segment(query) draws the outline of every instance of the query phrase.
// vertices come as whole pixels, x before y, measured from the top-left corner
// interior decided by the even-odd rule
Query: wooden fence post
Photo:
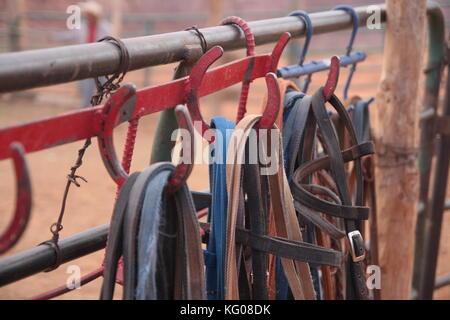
[[[387,0],[387,20],[382,73],[377,95],[375,134],[377,152],[376,161],[376,190],[378,197],[377,202],[381,276],[381,291],[382,299],[409,299],[411,293],[416,215],[416,209],[418,197],[418,179],[417,146],[419,110],[418,100],[419,80],[423,68],[422,59],[425,47],[426,0],[409,1],[405,0]]]

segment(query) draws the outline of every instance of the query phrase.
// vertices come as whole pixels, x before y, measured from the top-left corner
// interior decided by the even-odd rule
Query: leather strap
[[[314,216],[314,212],[319,212],[345,219],[344,223],[347,234],[357,230],[356,220],[367,219],[369,209],[362,206],[363,202],[362,176],[360,158],[374,152],[371,143],[365,143],[359,144],[353,127],[349,115],[336,96],[332,96],[330,102],[342,120],[351,138],[352,147],[341,153],[340,145],[326,109],[321,87],[312,97],[309,117],[314,116],[305,129],[302,144],[310,150],[313,145],[312,136],[307,134],[308,126],[311,128],[317,126],[319,130],[319,136],[323,149],[327,156],[316,159],[311,158],[312,154],[311,150],[307,156],[303,155],[300,167],[295,171],[291,184],[292,191],[297,203],[297,208],[302,214],[310,217]],[[324,169],[329,170],[334,181],[337,193],[341,203],[326,200],[313,193],[305,187],[305,183],[309,184],[308,180],[313,173]],[[364,299],[368,297],[364,274],[361,262],[349,261],[347,268],[352,280],[348,288],[349,297]],[[356,186],[356,205],[352,204],[344,163],[353,160],[357,179]],[[360,239],[352,238],[358,255],[362,253],[364,246]],[[330,227],[328,234],[333,232],[335,237],[342,236]],[[312,220],[319,227],[317,221],[324,220],[319,218]]]
[[[288,180],[290,181],[294,170],[298,162],[302,162],[303,152],[304,147],[302,142],[309,114],[311,97],[307,96],[300,92],[291,90],[286,93],[285,108],[284,107],[285,121],[283,128],[283,148],[285,156],[285,169]],[[280,264],[277,264],[277,298],[282,299],[287,299],[288,295],[288,291],[287,282],[283,280],[284,275],[279,271]],[[318,273],[315,266],[310,266],[315,290],[317,298],[320,298],[320,281]],[[314,231],[311,227],[305,226],[304,238],[310,243],[314,243]],[[315,134],[313,131],[309,134]]]
[[[165,187],[171,174],[176,169],[171,163],[162,162],[154,164],[137,175],[131,187],[126,183],[120,194],[115,207],[112,224],[115,232],[110,235],[114,245],[109,245],[106,258],[105,275],[101,298],[106,299],[112,299],[113,295],[115,274],[119,258],[123,253],[124,261],[124,286],[123,295],[124,299],[205,299],[205,284],[203,272],[197,272],[204,269],[204,265],[199,232],[199,226],[195,211],[195,206],[188,188],[184,185],[170,197],[165,194]]]
[[[237,227],[236,230],[236,242],[255,249],[259,251],[276,255],[284,258],[312,263],[337,267],[341,266],[343,260],[343,256],[341,252],[304,242],[286,239],[275,236],[261,235],[254,233],[250,230]],[[206,233],[210,233],[210,223],[200,222],[200,226]]]
[[[141,172],[135,182],[129,196],[127,208],[123,223],[123,232],[124,236],[123,241],[123,270],[124,274],[123,285],[123,300],[135,300],[137,261],[136,263],[137,249],[137,244],[136,242],[138,234],[139,221],[145,195],[144,191],[145,191],[153,173],[152,167],[148,167]]]
[[[260,166],[257,164],[250,164],[246,163],[244,166],[243,186],[243,190],[247,198],[246,207],[247,219],[252,235],[256,235],[256,238],[260,238],[267,233],[268,210],[263,201],[262,185],[264,178],[260,176]],[[261,248],[254,245],[253,244],[251,252],[251,266],[252,298],[256,300],[267,300],[268,295],[267,288],[267,256]],[[247,156],[247,160],[249,155],[247,143],[246,158]]]
[[[185,258],[187,261],[186,278],[184,285],[186,289],[186,294],[181,298],[195,300],[206,299],[206,289],[204,273],[205,266],[201,246],[201,240],[199,232],[200,228],[199,223],[197,218],[193,201],[187,185],[186,184],[174,194],[175,197],[177,210],[180,219],[179,221],[183,228],[185,248]]]
[[[367,127],[362,126],[355,131],[348,113],[335,95],[329,101],[337,111],[337,115],[332,115],[343,125],[335,128],[330,121],[330,114],[327,110],[323,99],[322,88],[312,97],[305,96],[299,92],[290,92],[286,93],[285,108],[285,121],[283,129],[284,144],[286,159],[285,167],[295,201],[295,207],[300,219],[305,226],[309,241],[318,241],[322,245],[333,245],[335,249],[340,249],[340,241],[350,233],[359,229],[361,225],[360,221],[368,219],[369,209],[363,206],[364,202],[361,165],[360,158],[373,153],[373,145],[365,139],[357,139],[357,135],[367,134]],[[347,286],[349,298],[367,299],[367,290],[361,263],[349,260],[344,267],[347,271],[349,281]],[[326,294],[328,298],[332,296],[343,297],[338,291],[343,288],[342,277],[335,277],[336,283],[332,284],[330,269],[322,268],[323,273],[322,282],[327,288]],[[355,193],[355,204],[352,203],[346,173],[345,162],[353,162]],[[364,247],[361,237],[352,237],[356,255],[363,253]],[[344,136],[345,130],[350,138],[349,148],[341,152],[344,143],[336,138]],[[314,236],[312,226],[317,227],[320,232]],[[367,119],[368,114],[359,114],[358,118]],[[321,232],[331,237],[330,242]],[[335,293],[330,292],[333,286],[336,290]],[[324,185],[317,185],[318,181]]]
[[[123,251],[123,221],[127,205],[130,192],[140,172],[135,172],[129,176],[120,191],[114,207],[108,235],[108,240],[105,257],[105,269],[103,273],[103,280],[100,297],[101,300],[112,300],[114,295],[115,282],[118,264]]]
[[[371,212],[369,220],[370,246],[369,254],[367,264],[379,265],[378,254],[378,243],[377,218],[376,195],[375,187],[374,164],[373,156],[362,158],[362,166],[364,181],[364,203],[371,208]],[[369,107],[371,100],[363,100],[356,96],[351,108],[351,114],[357,138],[360,143],[371,139],[371,129]],[[350,175],[350,187],[352,191],[354,189],[356,171],[351,168]],[[380,290],[374,289],[373,292],[373,297],[376,301],[380,299]]]
[[[227,167],[227,185],[229,200],[228,199],[227,232],[226,271],[225,275],[226,291],[225,299],[238,299],[239,297],[237,282],[238,277],[236,261],[236,250],[235,246],[236,238],[235,232],[236,228],[237,215],[240,203],[239,199],[242,182],[242,165],[245,146],[251,130],[257,123],[261,116],[250,115],[244,118],[237,126],[235,132],[231,139],[227,158],[230,164]],[[292,198],[285,201],[286,195],[289,191],[282,166],[283,160],[281,151],[277,149],[279,157],[278,169],[275,175],[269,176],[270,194],[275,221],[277,235],[284,238],[301,241],[301,236],[299,227],[296,221],[295,212],[286,207],[285,203],[292,202]],[[282,258],[282,264],[295,298],[300,299],[306,298],[311,299],[315,298],[308,266],[305,262],[298,262],[294,263],[292,260]],[[296,269],[296,264],[300,271],[306,271],[301,274]],[[279,148],[282,144],[280,140]]]
[[[139,225],[137,259],[137,273],[135,293],[136,299],[141,300],[168,299],[174,294],[168,290],[174,287],[175,264],[170,261],[171,256],[164,253],[168,251],[174,251],[176,248],[176,241],[177,219],[176,215],[169,216],[167,213],[174,211],[167,208],[167,199],[164,191],[164,187],[171,173],[170,167],[160,167],[160,172],[152,172],[153,177],[148,183],[145,189],[141,216]]]
[[[282,269],[280,258],[269,254],[269,262],[268,294],[268,299],[286,299],[288,292],[287,280]],[[287,101],[292,101],[299,97],[303,97],[305,95],[298,92],[299,90],[295,83],[289,80],[278,78],[278,83],[280,90],[280,105],[285,107],[284,108],[283,112],[279,112],[275,122],[278,128],[284,131],[284,125],[283,123],[291,111],[293,104]],[[270,235],[276,234],[273,216],[273,212],[271,210],[269,214],[268,231]],[[267,100],[267,96],[266,94],[261,111],[263,113]],[[285,154],[285,161],[287,161],[287,154]],[[293,95],[297,96],[294,98],[290,97]]]

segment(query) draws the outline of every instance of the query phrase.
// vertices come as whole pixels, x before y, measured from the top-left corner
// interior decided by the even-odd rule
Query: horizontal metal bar
[[[54,250],[50,245],[42,244],[36,247],[4,258],[0,259],[0,287],[22,279],[43,271],[53,266],[56,258]],[[60,240],[59,244],[61,251],[62,263],[65,263],[105,248],[109,228],[109,224],[105,224],[71,236]],[[211,194],[206,191],[199,192],[197,191],[191,191],[196,211],[199,211],[209,207],[211,203]]]
[[[450,285],[450,274],[446,274],[441,276],[440,276],[436,278],[435,283],[434,290],[436,290],[443,287]]]
[[[56,257],[55,250],[49,245],[42,244],[34,248],[0,259],[0,286],[3,286],[46,270],[51,267],[55,262]],[[60,240],[59,244],[61,251],[62,263],[68,262],[99,250],[105,247],[106,243],[109,225],[105,224],[71,236]]]
[[[302,65],[295,65],[285,66],[278,69],[277,76],[285,79],[299,77],[305,75],[311,74],[329,69],[331,64],[331,59],[323,59],[309,62]],[[350,53],[349,55],[339,56],[339,63],[340,67],[345,67],[349,65],[364,61],[366,58],[366,54],[363,52],[357,51],[359,52]]]
[[[433,108],[429,108],[422,111],[421,112],[419,117],[421,121],[431,119],[435,114],[435,110]]]
[[[423,202],[419,202],[417,211],[418,213],[419,214],[423,213],[424,207]],[[448,199],[446,199],[445,202],[444,206],[444,210],[450,210],[450,198]]]
[[[122,14],[122,19],[124,23],[131,22],[135,23],[138,22],[180,22],[180,13],[138,13],[126,12]],[[29,20],[60,20],[62,21],[67,19],[68,15],[67,13],[60,11],[29,11],[25,13],[25,18]],[[247,19],[251,17],[271,16],[278,16],[283,14],[286,12],[281,10],[279,11],[270,11],[264,12],[260,11],[256,12],[229,11],[225,12],[225,15],[239,15]],[[206,21],[209,16],[209,13],[194,13],[186,14],[182,13],[182,21],[187,22],[193,22]],[[0,22],[6,22],[11,21],[11,15],[7,13],[0,13]],[[111,14],[106,14],[107,18],[111,19]]]
[[[40,87],[105,75],[114,73],[119,66],[119,53],[116,47],[110,43],[102,42],[28,51],[0,54],[0,92],[6,92]],[[195,33],[187,31],[176,32],[135,38],[123,39],[130,54],[130,65],[129,70],[135,70],[146,67],[171,63],[182,60],[186,52],[186,46],[200,45],[200,40]],[[254,21],[249,23],[258,45],[274,42],[285,32],[290,32],[293,37],[305,36],[305,25],[302,20],[297,17],[283,17],[279,18]],[[245,39],[243,34],[239,29],[232,26],[218,26],[201,29],[209,48],[219,45],[226,50],[245,48]],[[352,24],[351,16],[343,10],[314,13],[310,15],[314,28],[314,35],[351,28]],[[367,20],[370,14],[365,6],[356,8],[362,26],[366,25]],[[385,22],[385,5],[380,3],[381,15],[381,21]]]
[[[9,146],[14,142],[21,143],[27,153],[69,143],[101,134],[102,128],[100,114],[104,111],[103,105],[89,108],[78,109],[55,116],[18,124],[0,129],[0,159],[11,157],[11,150]],[[201,97],[223,89],[240,82],[247,76],[252,80],[263,77],[272,70],[272,61],[270,53],[250,57],[246,57],[215,68],[206,72],[197,96]],[[135,104],[131,98],[126,109],[130,111],[121,117],[116,125],[129,120],[137,114],[143,116],[169,109],[186,102],[186,77],[166,83],[140,89],[136,93]],[[132,90],[130,86],[124,85],[122,89],[127,86],[128,90]],[[251,72],[248,71],[251,64]]]

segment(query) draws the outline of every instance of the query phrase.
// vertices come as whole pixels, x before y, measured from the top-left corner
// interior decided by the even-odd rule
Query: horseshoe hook
[[[14,215],[7,228],[0,237],[0,254],[4,253],[13,247],[22,236],[28,224],[31,215],[32,201],[32,194],[31,185],[28,167],[25,158],[25,152],[22,143],[14,142],[10,146],[11,156],[13,160],[16,180],[16,202]]]

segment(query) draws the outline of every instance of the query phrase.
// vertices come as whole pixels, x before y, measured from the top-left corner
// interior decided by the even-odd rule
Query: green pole
[[[176,142],[171,140],[171,136],[174,130],[178,129],[177,121],[175,116],[174,109],[166,109],[161,112],[153,144],[150,163],[153,163],[165,161],[171,161],[171,152]],[[186,48],[185,59],[177,66],[173,79],[179,79],[189,74],[196,61],[201,57],[202,53],[201,48],[195,46]]]
[[[423,261],[423,245],[425,237],[425,222],[428,215],[429,207],[429,190],[433,153],[433,146],[436,138],[435,125],[435,121],[437,113],[439,93],[442,70],[445,54],[445,19],[441,9],[435,2],[430,2],[428,13],[428,35],[429,39],[428,50],[428,61],[426,69],[426,84],[423,107],[423,114],[431,112],[432,116],[421,119],[421,134],[420,138],[419,163],[420,186],[419,193],[419,209],[417,214],[416,237],[413,278],[413,295],[414,297],[419,289],[420,278],[425,261]]]

